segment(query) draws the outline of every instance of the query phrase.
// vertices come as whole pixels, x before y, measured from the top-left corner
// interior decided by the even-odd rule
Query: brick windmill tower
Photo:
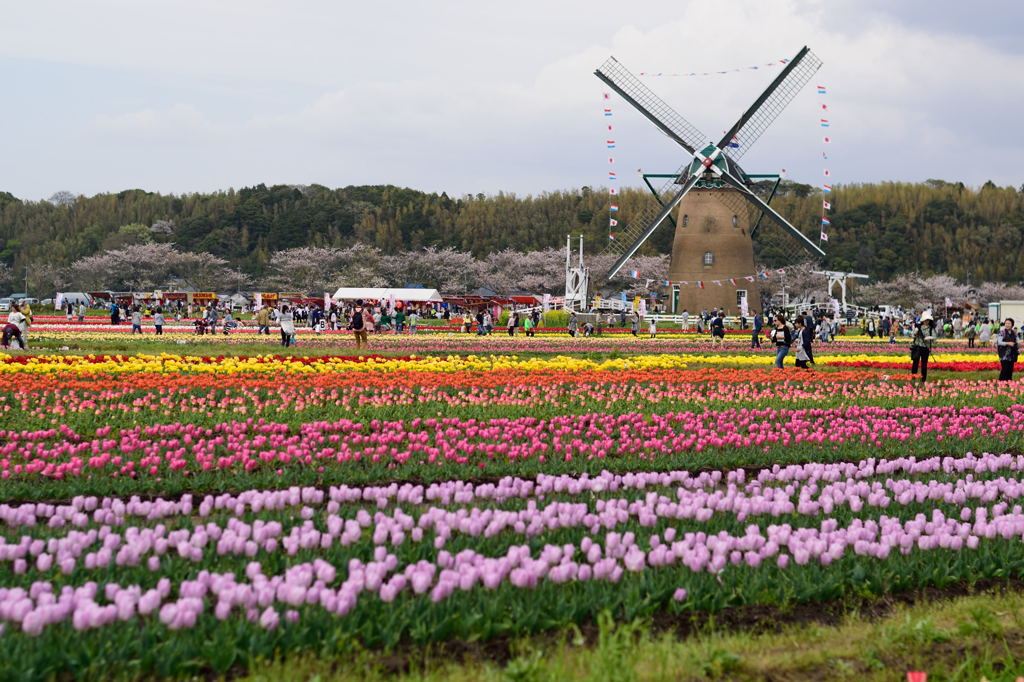
[[[759,230],[765,237],[795,241],[799,248],[819,257],[825,255],[822,249],[768,205],[775,191],[774,187],[766,202],[754,191],[754,181],[774,177],[778,188],[778,175],[748,175],[737,163],[820,67],[822,62],[804,46],[716,144],[670,107],[612,56],[594,74],[688,153],[686,160],[676,172],[668,176],[644,176],[671,178],[659,191],[651,187],[658,203],[645,214],[634,217],[608,248],[620,256],[606,276],[610,280],[664,222],[675,225],[669,279],[691,284],[674,291],[672,311],[723,308],[729,315],[738,313],[741,298],[753,295],[743,287],[743,278],[755,272],[753,239],[765,216],[775,229]]]

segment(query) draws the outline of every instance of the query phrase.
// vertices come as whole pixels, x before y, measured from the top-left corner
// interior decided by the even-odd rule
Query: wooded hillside
[[[452,248],[482,257],[504,250],[531,251],[563,245],[566,233],[584,233],[590,253],[603,251],[608,239],[608,194],[602,188],[559,191],[524,197],[504,193],[454,198],[391,186],[353,186],[337,189],[318,186],[261,186],[181,197],[136,190],[85,197],[60,192],[49,201],[24,201],[0,191],[0,263],[18,271],[23,264],[65,266],[99,252],[144,243],[171,243],[181,251],[207,252],[258,278],[266,272],[274,252],[297,247],[348,247],[360,243],[376,246],[385,254],[428,246]],[[837,187],[833,193],[827,267],[864,272],[879,280],[904,272],[947,273],[960,280],[1019,281],[1024,275],[1024,192],[987,184],[978,190],[935,179],[922,183],[883,183]],[[818,236],[821,207],[821,193],[809,186],[786,181],[771,204],[808,235]],[[647,191],[626,188],[617,198],[623,226],[653,197]],[[649,256],[668,248],[672,231],[664,227],[644,250]],[[769,247],[758,249],[768,265],[779,265],[780,253]]]

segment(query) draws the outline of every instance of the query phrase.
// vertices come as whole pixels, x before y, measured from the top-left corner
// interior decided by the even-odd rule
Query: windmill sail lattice
[[[806,250],[821,256],[825,252],[760,198],[751,187],[751,179],[737,163],[822,65],[820,61],[807,47],[803,47],[726,133],[718,144],[708,143],[708,138],[612,57],[595,71],[595,75],[633,106],[667,136],[685,149],[692,158],[682,165],[675,178],[657,193],[660,206],[652,204],[648,209],[630,218],[626,226],[609,245],[608,250],[620,255],[607,275],[609,280],[660,226],[671,219],[672,209],[681,203],[693,187],[703,187],[704,195],[725,204],[730,213],[733,226],[748,225],[751,212],[760,213],[765,220],[758,219],[758,223],[774,223],[780,230],[762,229],[762,236],[770,239],[780,232]],[[751,234],[744,231],[748,252]],[[679,247],[673,245],[673,260]]]

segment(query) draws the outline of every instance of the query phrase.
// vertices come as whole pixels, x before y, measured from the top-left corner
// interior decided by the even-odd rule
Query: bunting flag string
[[[741,279],[748,283],[753,282],[758,279],[769,279],[772,273],[779,275],[783,275],[786,273],[785,269],[777,269],[773,271],[763,271],[759,273],[743,276],[707,281],[711,284],[718,286],[723,286],[727,283],[732,286],[737,287],[744,283],[738,280]],[[668,288],[675,286],[695,286],[701,289],[705,288],[706,281],[676,281],[664,279],[659,279],[643,278],[645,283],[645,288],[650,288],[652,283],[656,282],[661,286]],[[634,269],[629,272],[629,277],[637,280],[641,279],[639,270]]]
[[[829,242],[829,235],[827,231],[831,224],[828,213],[831,209],[831,204],[828,200],[828,196],[833,192],[830,184],[821,185],[822,199],[820,233],[820,241]],[[827,182],[831,182],[831,171],[828,163],[830,159],[826,146],[831,143],[831,138],[828,134],[822,138],[822,146],[821,155],[823,163],[823,175]],[[827,101],[821,98],[827,96],[827,89],[825,85],[818,84],[816,93],[820,96],[818,108],[820,117],[830,111]],[[830,128],[831,124],[829,119],[819,118],[821,128]]]
[[[609,197],[615,197],[618,193],[615,184],[617,180],[617,173],[615,169],[615,160],[612,155],[607,158],[608,164],[607,179],[609,187]],[[619,208],[613,199],[609,206],[609,225],[608,238],[611,242],[617,238],[615,229],[618,225],[617,215]],[[613,125],[609,120],[606,124],[606,149],[613,150],[617,148],[613,133],[614,129]],[[610,103],[610,93],[603,91],[602,96],[604,117],[613,117],[613,112]]]
[[[645,77],[699,77],[716,76],[775,67],[788,64],[791,59],[785,58],[771,62],[743,67],[721,70],[697,72],[639,72],[638,76]]]

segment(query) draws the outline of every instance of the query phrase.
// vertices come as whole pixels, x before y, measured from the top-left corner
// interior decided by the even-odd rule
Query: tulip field
[[[0,358],[0,679],[231,676],[258,671],[266,662],[310,655],[343,661],[353,649],[377,651],[460,642],[508,641],[595,623],[604,612],[620,622],[652,617],[680,621],[753,606],[781,615],[796,605],[862,603],[895,594],[1024,578],[1024,395],[1020,381],[998,382],[996,352],[949,341],[937,348],[927,384],[911,381],[906,348],[856,339],[818,345],[816,370],[772,369],[773,349],[749,350],[749,338],[714,346],[690,334],[658,338],[480,337],[450,333],[372,338],[369,354],[355,356],[348,335],[305,336],[287,353],[250,333],[200,340],[185,334],[129,339],[100,330],[53,330],[29,334],[37,350]]]

